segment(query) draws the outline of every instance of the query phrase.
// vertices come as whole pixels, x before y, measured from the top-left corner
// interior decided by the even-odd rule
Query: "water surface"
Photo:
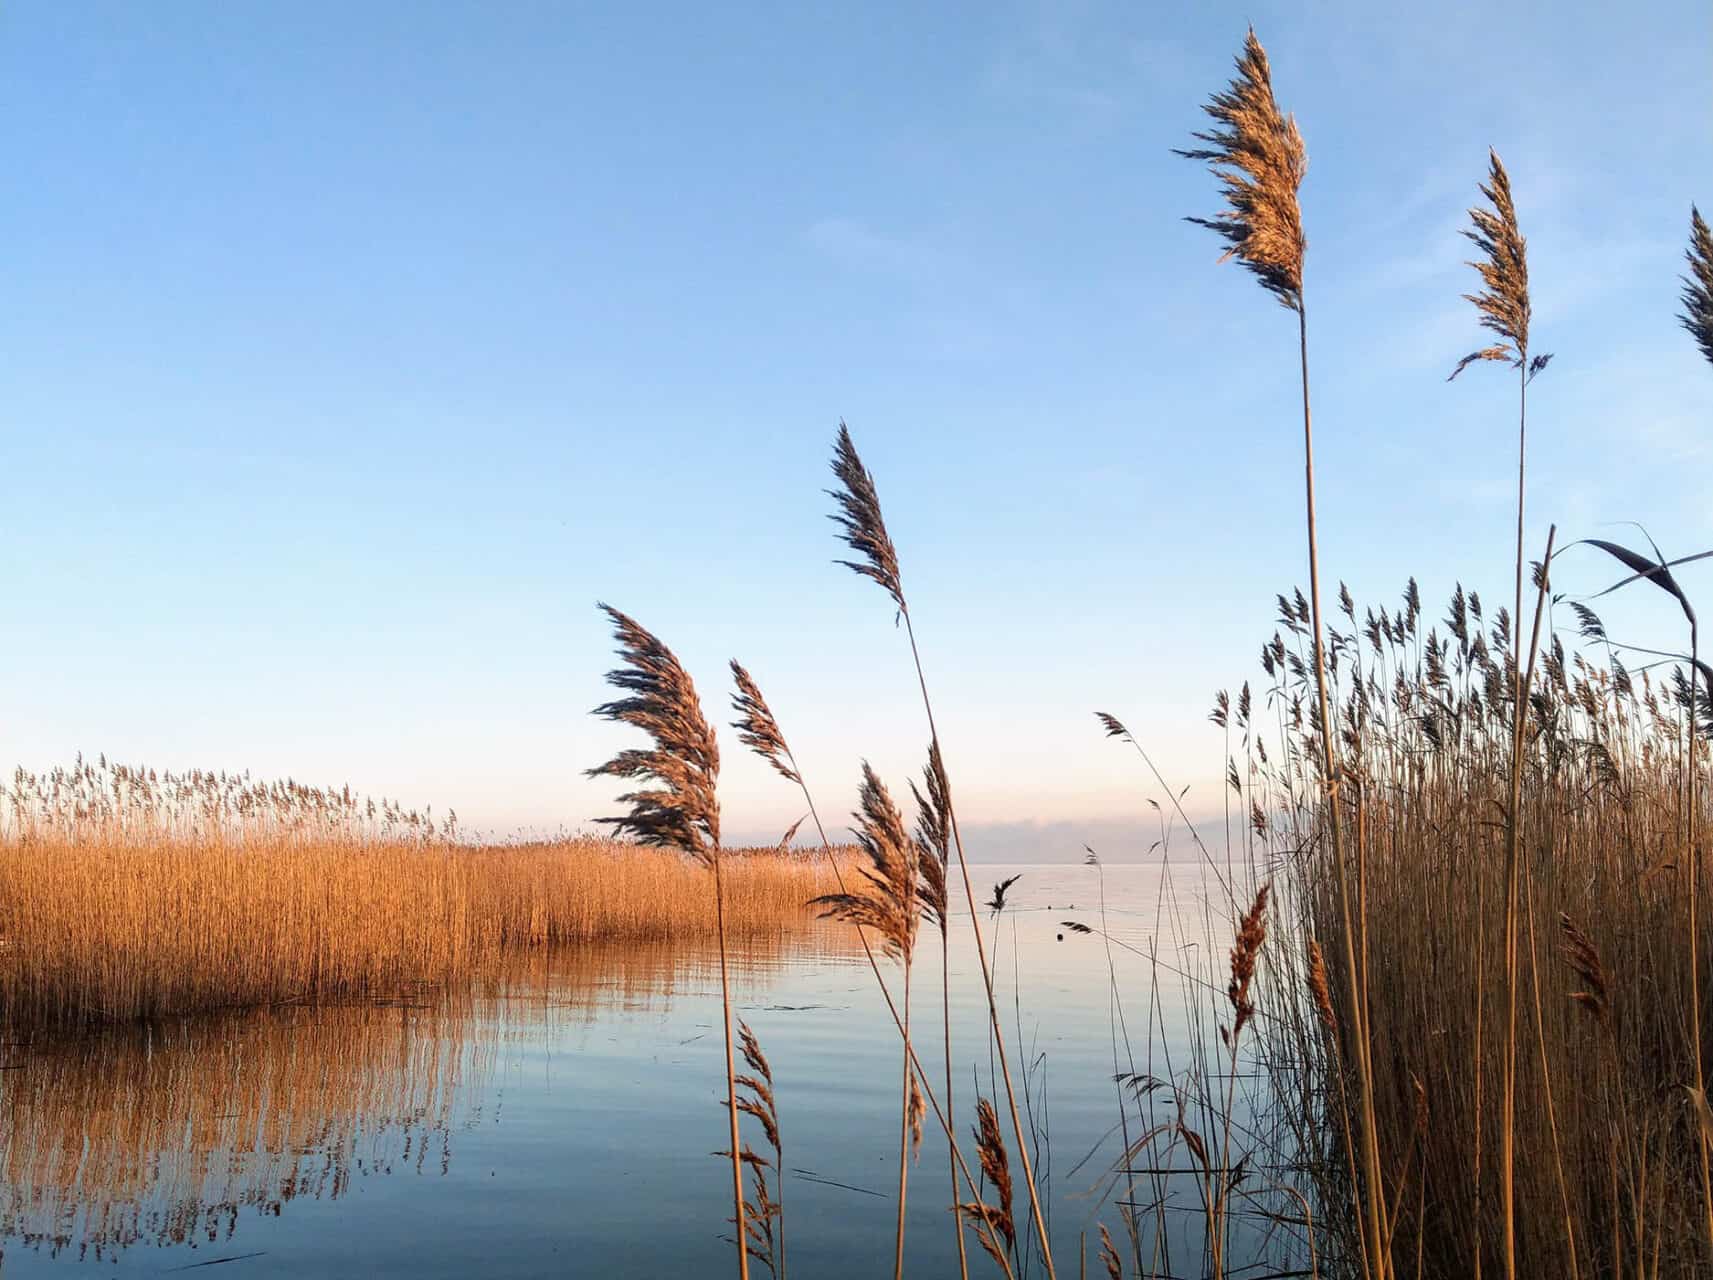
[[[591,1276],[720,1274],[731,1266],[729,1180],[711,1153],[726,1144],[717,956],[701,948],[610,947],[527,957],[468,993],[430,993],[377,1006],[290,1009],[115,1030],[73,1041],[10,1048],[0,1082],[0,1225],[5,1277],[161,1274],[218,1264],[223,1280],[279,1276]],[[1019,1082],[1037,1119],[1039,1174],[1051,1186],[1051,1232],[1064,1265],[1099,1219],[1121,1234],[1105,1171],[1119,1154],[1114,1070],[1178,1079],[1195,1063],[1184,1001],[1223,999],[1183,976],[1224,960],[1229,911],[1203,908],[1204,878],[1194,866],[1106,868],[1106,923],[1114,944],[1065,928],[1067,919],[1101,926],[1099,872],[1089,867],[1015,867],[977,874],[981,897],[999,875],[1023,874],[988,933]],[[803,1278],[890,1274],[898,1156],[899,1046],[865,961],[848,932],[828,926],[745,943],[734,960],[734,999],[771,1058],[783,1130],[788,1264]],[[968,1133],[974,1091],[991,1092],[985,1014],[966,912],[960,912],[950,946],[955,1103],[960,1132]],[[955,1275],[946,1144],[931,1118],[910,1180],[911,1272]],[[923,931],[913,1003],[923,1062],[943,1084],[938,937]],[[1192,1180],[1178,1176],[1171,1211],[1174,1273],[1199,1274],[1199,1220]],[[1166,1089],[1152,1099],[1162,1118],[1172,1111]],[[1109,959],[1124,999],[1116,1013]],[[997,1273],[981,1258],[971,1274]]]

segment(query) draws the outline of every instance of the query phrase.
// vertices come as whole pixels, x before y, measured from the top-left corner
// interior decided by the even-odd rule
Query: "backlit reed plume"
[[[761,691],[748,671],[734,659],[729,665],[738,691],[732,696],[732,706],[740,718],[732,724],[738,731],[740,742],[762,757],[785,779],[801,787],[802,779],[792,759],[785,739]]]
[[[596,820],[644,844],[678,849],[712,866],[717,862],[720,842],[719,807],[716,793],[720,756],[714,734],[704,717],[693,682],[673,653],[652,634],[625,614],[604,604],[599,606],[612,621],[622,666],[608,673],[606,681],[629,696],[599,705],[592,714],[643,730],[654,742],[652,750],[628,749],[586,772],[589,778],[607,776],[655,783],[650,787],[622,794],[618,799],[631,807],[625,814]]]
[[[1373,1073],[1354,938],[1356,934],[1339,791],[1339,772],[1331,712],[1319,580],[1318,539],[1303,270],[1306,244],[1298,195],[1307,168],[1306,149],[1294,119],[1283,115],[1276,104],[1266,52],[1251,27],[1237,63],[1238,74],[1224,93],[1216,93],[1203,109],[1222,127],[1196,137],[1210,146],[1178,152],[1188,158],[1207,162],[1220,183],[1228,208],[1215,219],[1190,219],[1219,233],[1267,291],[1298,316],[1304,449],[1305,519],[1309,568],[1309,623],[1311,627],[1324,809],[1344,928],[1342,961],[1348,972],[1348,1016],[1361,1091],[1362,1203],[1368,1274],[1383,1277],[1384,1180],[1373,1100]]]
[[[1690,245],[1685,254],[1691,273],[1683,279],[1681,324],[1692,335],[1706,360],[1713,363],[1713,234],[1697,209],[1692,205]]]
[[[886,529],[873,479],[858,455],[846,424],[840,422],[832,468],[840,487],[827,491],[840,507],[831,518],[840,526],[840,536],[861,558],[855,561],[843,560],[837,562],[878,583],[889,594],[901,612],[908,612],[903,594],[895,548]]]
[[[1476,307],[1481,327],[1498,336],[1500,342],[1469,353],[1458,362],[1447,380],[1453,379],[1472,363],[1494,361],[1511,364],[1519,373],[1519,401],[1512,655],[1515,673],[1512,789],[1506,817],[1507,847],[1507,882],[1504,914],[1506,1013],[1506,1043],[1501,1082],[1500,1171],[1506,1278],[1515,1280],[1514,1136],[1516,1025],[1516,1003],[1519,984],[1519,926],[1518,879],[1524,710],[1527,700],[1521,657],[1527,424],[1527,385],[1552,357],[1530,357],[1530,302],[1526,242],[1520,230],[1510,180],[1497,152],[1489,150],[1489,179],[1478,188],[1492,207],[1469,210],[1472,226],[1463,233],[1478,249],[1480,256],[1469,264],[1478,272],[1483,288],[1464,297]]]
[[[860,560],[839,562],[882,586],[896,606],[907,635],[934,752],[939,753],[940,740],[911,615],[902,590],[896,551],[886,528],[873,478],[860,459],[845,423],[841,422],[831,466],[840,487],[829,492],[840,508],[832,515],[846,544],[859,554]],[[1019,1162],[1048,1280],[1057,1280],[1053,1257],[1012,1075],[989,959],[957,816],[947,793],[946,816],[958,861],[989,1013],[989,1024],[1014,1134],[1017,1138]]]
[[[1462,358],[1447,379],[1454,379],[1472,363],[1497,360],[1525,370],[1529,361],[1529,335],[1531,312],[1525,239],[1520,231],[1508,173],[1496,152],[1489,149],[1489,180],[1478,187],[1492,209],[1470,208],[1472,227],[1462,232],[1480,251],[1480,258],[1469,263],[1480,275],[1483,287],[1479,293],[1463,295],[1477,308],[1482,326],[1498,336],[1502,342],[1474,351]]]
[[[783,1205],[784,1172],[781,1135],[771,1067],[751,1027],[740,1019],[738,1023],[741,1052],[749,1073],[735,1077],[736,1087],[747,1092],[739,1096],[738,1109],[758,1121],[773,1153],[771,1161],[758,1156],[746,1161],[751,1168],[754,1191],[747,1223],[750,1255],[763,1262],[771,1274],[784,1280],[786,1269]],[[770,1192],[767,1171],[770,1166],[775,1172],[776,1197]]]
[[[1228,209],[1214,218],[1191,217],[1187,220],[1210,229],[1230,243],[1226,257],[1236,257],[1287,309],[1302,309],[1302,272],[1306,244],[1297,196],[1307,168],[1306,148],[1293,118],[1282,115],[1275,101],[1267,54],[1251,27],[1236,65],[1238,73],[1227,91],[1214,94],[1203,110],[1218,123],[1216,129],[1192,135],[1209,147],[1176,150],[1181,157],[1207,162],[1220,181]]]
[[[601,603],[612,624],[622,665],[607,674],[607,682],[629,695],[596,707],[594,715],[643,730],[653,740],[652,750],[627,749],[586,773],[591,777],[609,776],[641,781],[645,787],[619,796],[630,808],[626,814],[597,820],[648,845],[677,848],[713,870],[720,964],[736,1246],[740,1280],[748,1280],[749,1246],[746,1226],[728,962],[717,784],[720,758],[715,737],[703,714],[693,682],[672,651],[631,617]]]
[[[977,1105],[977,1122],[975,1132],[983,1176],[992,1189],[994,1204],[980,1199],[959,1205],[961,1213],[974,1223],[978,1242],[1010,1276],[1012,1270],[1009,1259],[1016,1246],[1016,1233],[1013,1215],[1013,1187],[1007,1153],[994,1107],[986,1098],[979,1098]]]
[[[823,908],[823,914],[871,929],[880,937],[886,953],[907,963],[913,956],[920,916],[916,844],[905,834],[902,817],[891,796],[870,765],[864,761],[857,824],[852,831],[869,864],[857,870],[863,882],[850,891],[819,896],[813,904]]]
[[[825,895],[815,900],[825,914],[872,930],[880,937],[884,950],[899,961],[903,972],[902,1018],[905,1047],[903,1058],[895,1277],[902,1275],[909,1160],[913,1129],[919,1134],[919,1120],[912,1122],[919,1097],[914,1079],[910,1039],[911,985],[915,947],[922,913],[918,847],[906,833],[900,811],[870,765],[865,761],[854,835],[869,864],[858,869],[863,882],[850,891]]]

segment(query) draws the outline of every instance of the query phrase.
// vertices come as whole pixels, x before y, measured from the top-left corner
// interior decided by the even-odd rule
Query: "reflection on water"
[[[464,991],[374,1007],[298,1008],[179,1021],[12,1049],[0,1072],[0,1228],[6,1280],[99,1265],[102,1277],[222,1263],[221,1277],[391,1275],[402,1277],[695,1275],[729,1266],[729,1185],[708,1153],[725,1144],[718,962],[711,950],[654,945],[523,956]],[[1140,868],[1107,869],[1108,908],[1117,972],[1136,1038],[1134,1054],[1116,1038],[1107,948],[1060,925],[1067,917],[1098,924],[1096,873],[1081,867],[1029,868],[990,938],[1004,1005],[1043,1127],[1038,1164],[1049,1191],[1050,1229],[1064,1251],[1099,1219],[1119,1231],[1111,1204],[1093,1191],[1116,1149],[1114,1069],[1170,1074],[1186,1061],[1179,968],[1224,956],[1204,930],[1225,914],[1190,906],[1200,877],[1179,891]],[[896,1172],[897,1042],[851,934],[822,928],[748,943],[733,960],[733,997],[772,1061],[787,1153],[784,1183],[794,1269],[830,1280],[884,1273],[890,1266]],[[974,1087],[991,1092],[983,1000],[964,917],[951,945],[951,1003],[960,1132],[967,1130]],[[911,1183],[911,1268],[924,1276],[955,1269],[944,1148],[930,1135]],[[937,1025],[939,956],[925,943],[917,1010]],[[931,1077],[942,1070],[938,1032],[918,1048]],[[1180,1252],[1172,1271],[1196,1274],[1195,1258]],[[1185,1201],[1186,1244],[1196,1219]]]
[[[0,1083],[0,1237],[54,1258],[111,1259],[132,1245],[193,1246],[232,1241],[246,1216],[280,1217],[299,1199],[338,1201],[357,1179],[408,1170],[419,1176],[448,1176],[458,1133],[480,1126],[496,1063],[507,1049],[599,1020],[604,1010],[631,1015],[670,1008],[681,992],[699,990],[718,969],[716,953],[648,944],[524,956],[463,994],[425,992],[416,1000],[336,1007],[291,1007],[112,1028],[73,1039],[14,1046]],[[804,955],[835,956],[852,945],[842,932],[817,931],[811,937],[761,940],[733,960],[734,981],[754,983]]]
[[[178,1021],[151,1028],[115,1030],[22,1055],[0,1093],[0,1231],[33,1247],[101,1257],[139,1242],[168,1244],[229,1239],[246,1210],[278,1216],[297,1197],[338,1198],[354,1176],[390,1172],[398,1163],[445,1172],[451,1159],[455,1098],[466,1111],[478,1104],[487,1049],[465,1033],[467,1011],[447,1001],[417,1006],[279,1010],[240,1017]]]

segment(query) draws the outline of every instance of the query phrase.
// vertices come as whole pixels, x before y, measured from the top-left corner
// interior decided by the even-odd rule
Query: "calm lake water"
[[[191,1020],[49,1045],[7,1047],[0,1079],[0,1276],[158,1275],[218,1264],[224,1280],[269,1276],[688,1276],[731,1272],[729,1173],[710,1153],[726,1145],[717,957],[706,949],[626,948],[532,957],[465,997]],[[1114,1068],[1179,1077],[1193,1064],[1183,1002],[1224,1000],[1173,971],[1222,965],[1231,934],[1224,904],[1206,913],[1196,866],[1106,868],[1106,910],[1131,1053],[1116,1039],[1106,945],[1063,927],[1065,919],[1100,927],[1098,870],[1082,866],[1007,867],[978,874],[982,897],[997,877],[1022,873],[997,924],[987,927],[1011,1041],[1029,1062],[1028,1094],[1041,1126],[1039,1173],[1051,1182],[1051,1230],[1062,1276],[1074,1275],[1079,1235],[1100,1219],[1122,1236],[1103,1176],[1119,1153]],[[890,1275],[895,1207],[901,1051],[864,960],[847,933],[827,926],[744,946],[734,974],[734,999],[773,1063],[783,1133],[788,1264],[805,1279]],[[958,1130],[967,1135],[976,1088],[990,1092],[984,1011],[966,912],[953,934],[951,989]],[[931,1115],[909,1194],[910,1272],[955,1276],[946,1144]],[[939,942],[924,929],[914,1001],[923,1062],[941,1084]],[[1192,1179],[1176,1177],[1171,1274],[1200,1275],[1200,1224]],[[998,1274],[970,1240],[972,1275]],[[1172,1115],[1168,1092],[1155,1096],[1158,1119]]]

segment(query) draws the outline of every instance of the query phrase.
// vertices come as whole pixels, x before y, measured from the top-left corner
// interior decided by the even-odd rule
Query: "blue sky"
[[[0,209],[0,369],[6,441],[0,755],[35,768],[94,751],[160,766],[249,767],[455,808],[477,829],[576,827],[609,809],[613,787],[580,776],[627,737],[589,718],[610,654],[596,599],[629,610],[677,649],[724,721],[726,658],[740,656],[762,681],[829,813],[848,809],[863,756],[900,786],[926,742],[902,639],[881,593],[832,564],[825,458],[842,416],[875,474],[904,567],[965,820],[1009,844],[1133,839],[1149,788],[1089,713],[1119,713],[1201,805],[1217,804],[1220,746],[1205,718],[1214,689],[1252,675],[1276,592],[1303,577],[1293,322],[1182,215],[1216,211],[1213,179],[1176,157],[1253,20],[1312,157],[1303,197],[1325,572],[1370,600],[1417,574],[1435,613],[1455,577],[1503,599],[1511,554],[1512,386],[1493,367],[1443,379],[1478,338],[1460,229],[1491,143],[1508,161],[1530,250],[1536,348],[1558,355],[1532,396],[1530,537],[1616,535],[1609,522],[1638,518],[1675,554],[1713,546],[1705,486],[1713,376],[1672,319],[1690,201],[1713,204],[1705,4],[1378,7],[1364,4],[859,6],[234,5],[15,4],[0,11],[0,135],[9,175]],[[776,833],[799,814],[793,794],[727,739],[726,825],[737,836]],[[1596,589],[1611,575],[1589,558],[1562,570],[1561,589]],[[1669,639],[1670,614],[1637,604],[1640,639]]]

